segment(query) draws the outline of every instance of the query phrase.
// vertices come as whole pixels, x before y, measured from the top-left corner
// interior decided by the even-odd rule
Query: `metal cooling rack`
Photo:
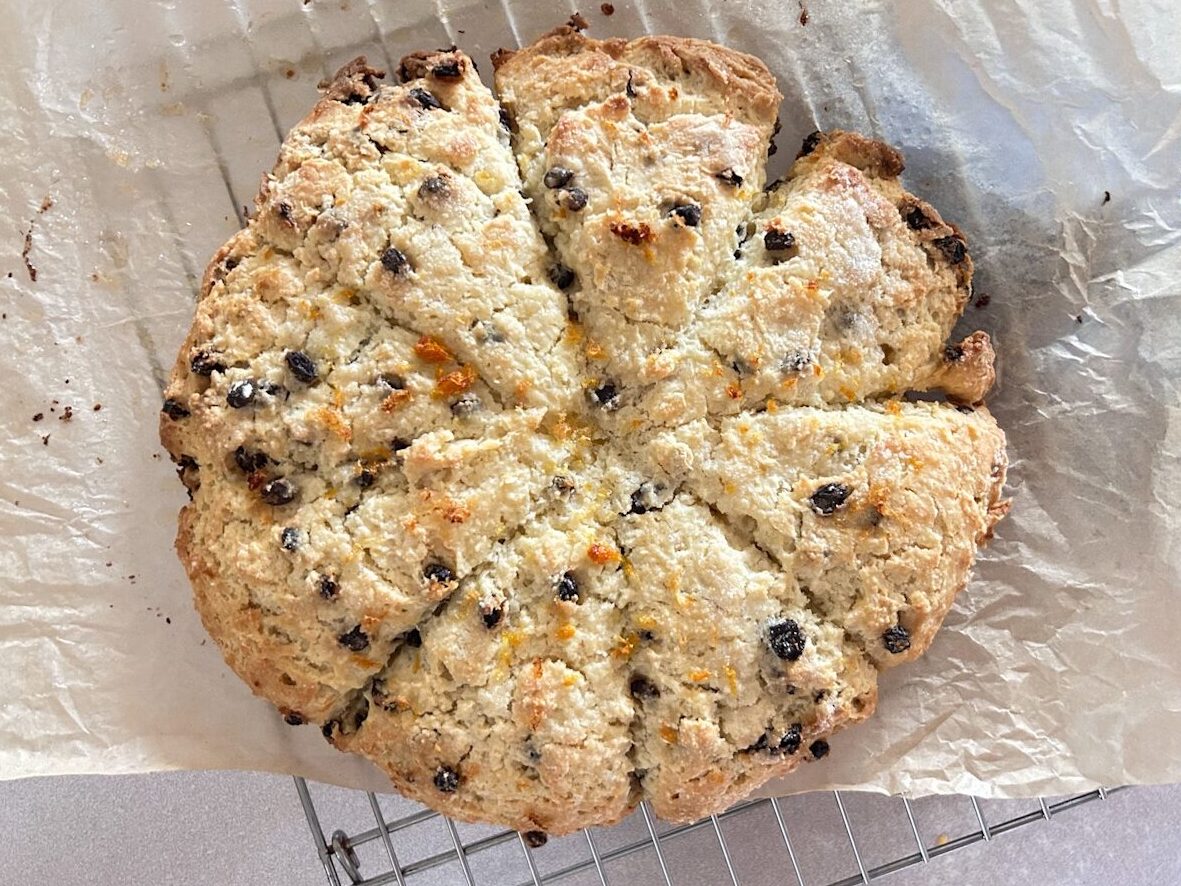
[[[865,884],[1003,834],[1109,795],[1104,789],[1064,798],[1029,801],[984,801],[962,796],[909,799],[838,791],[744,801],[719,814],[687,824],[671,825],[658,821],[645,804],[623,822],[611,828],[586,830],[533,848],[515,831],[461,824],[401,798],[316,786],[316,793],[330,792],[328,802],[350,827],[325,831],[310,784],[298,777],[294,780],[328,883],[334,886],[489,884],[496,886],[541,886],[545,884],[663,884],[667,886],[788,886],[853,886]]]

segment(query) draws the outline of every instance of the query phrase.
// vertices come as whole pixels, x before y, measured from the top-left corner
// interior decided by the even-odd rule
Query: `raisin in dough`
[[[828,738],[874,711],[878,673],[926,650],[995,522],[1003,515],[1004,436],[980,402],[992,381],[992,349],[983,333],[946,343],[968,293],[972,268],[960,233],[897,184],[902,159],[886,145],[843,132],[811,136],[785,181],[761,190],[779,93],[757,59],[680,37],[598,42],[565,27],[523,50],[495,57],[504,111],[460,51],[412,54],[391,84],[361,59],[340,70],[311,114],[287,136],[248,225],[215,255],[166,393],[160,433],[190,494],[176,541],[203,621],[231,667],[292,724],[315,723],[337,747],[372,758],[403,793],[459,818],[554,834],[621,819],[643,798],[670,820],[697,819],[829,750]],[[904,402],[902,393],[939,390],[960,404]]]

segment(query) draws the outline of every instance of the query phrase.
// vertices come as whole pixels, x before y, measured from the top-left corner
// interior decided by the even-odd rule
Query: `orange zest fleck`
[[[615,646],[611,649],[610,653],[613,657],[621,659],[629,658],[632,654],[637,644],[638,636],[634,633],[630,632],[621,636]]]
[[[471,514],[470,510],[461,506],[452,506],[447,508],[444,515],[446,520],[453,524],[463,524],[466,520],[470,518]]]
[[[697,669],[689,672],[689,679],[693,682],[699,683],[708,681],[711,675],[710,671],[705,669]]]
[[[678,730],[666,724],[661,726],[659,732],[661,737],[666,743],[673,744],[677,744],[679,737]]]
[[[724,665],[724,671],[727,681],[728,688],[732,694],[737,695],[737,671],[729,664]]]
[[[590,546],[587,551],[588,558],[594,563],[600,565],[605,565],[610,563],[617,562],[621,559],[620,554],[614,549],[605,545],[595,543]]]
[[[414,352],[422,360],[429,363],[443,363],[451,360],[452,356],[446,347],[436,339],[430,336],[422,336],[414,346]]]
[[[885,408],[886,412],[891,415],[899,415],[902,411],[902,406],[900,402],[896,400],[886,401]]]
[[[392,391],[383,401],[380,408],[387,413],[393,412],[405,405],[411,398],[412,394],[410,390],[404,389]]]
[[[477,376],[476,369],[468,364],[456,370],[442,375],[436,382],[436,393],[441,396],[452,396],[462,393],[470,388],[476,380]]]
[[[839,386],[839,393],[847,400],[852,401],[856,399],[857,395],[856,389],[849,384]]]
[[[736,382],[731,382],[726,387],[726,394],[732,399],[736,400],[742,398],[742,387]]]
[[[564,624],[559,626],[556,632],[556,635],[559,640],[569,640],[573,638],[576,632],[574,626],[570,624]]]
[[[766,411],[773,414],[777,412],[779,407],[777,402],[773,399],[768,399],[766,402]]]
[[[343,441],[350,441],[352,437],[352,430],[338,411],[325,407],[319,407],[313,414],[314,418],[325,426],[334,434]]]
[[[589,359],[596,360],[606,359],[606,351],[599,343],[592,341],[588,341],[585,347],[584,352]]]

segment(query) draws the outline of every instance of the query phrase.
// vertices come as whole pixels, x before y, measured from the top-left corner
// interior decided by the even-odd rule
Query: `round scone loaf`
[[[160,433],[190,493],[176,541],[203,620],[231,667],[292,724],[316,723],[332,744],[376,761],[402,793],[456,817],[552,834],[620,819],[645,797],[663,818],[689,820],[722,809],[767,780],[827,754],[833,733],[873,713],[878,671],[921,656],[968,575],[977,548],[1004,512],[1005,439],[981,401],[993,380],[993,351],[984,333],[947,341],[970,293],[971,264],[962,233],[898,184],[903,159],[889,146],[848,132],[813,133],[783,180],[766,185],[764,169],[781,96],[759,60],[706,42],[671,37],[594,41],[568,26],[494,60],[498,101],[458,50],[411,54],[391,81],[359,59],[338,72],[313,110],[286,138],[248,224],[213,257],[165,398]]]

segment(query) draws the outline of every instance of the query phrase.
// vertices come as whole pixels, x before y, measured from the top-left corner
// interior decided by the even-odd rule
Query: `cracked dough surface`
[[[456,817],[552,834],[619,820],[643,798],[664,818],[687,821],[724,808],[764,782],[829,752],[828,737],[873,713],[879,672],[926,650],[994,524],[1003,514],[1004,436],[981,402],[993,379],[991,344],[983,333],[947,342],[970,291],[971,265],[961,233],[898,183],[902,158],[885,144],[840,131],[810,135],[785,180],[763,187],[780,95],[759,60],[703,41],[668,37],[595,41],[566,26],[522,50],[495,54],[497,100],[458,50],[408,55],[391,84],[361,59],[339,71],[310,115],[289,133],[248,224],[213,257],[166,395],[160,433],[193,500],[182,510],[177,543],[202,619],[232,668],[292,724],[316,723],[336,746],[374,759],[403,793]],[[943,393],[947,402],[912,402],[910,391]]]

